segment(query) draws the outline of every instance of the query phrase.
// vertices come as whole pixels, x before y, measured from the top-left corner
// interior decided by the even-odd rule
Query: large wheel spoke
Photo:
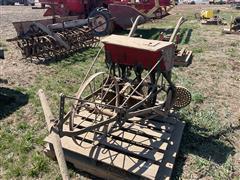
[[[103,121],[105,121],[112,117],[112,116],[103,113],[106,109],[114,113],[115,109],[107,105],[113,105],[118,108],[119,104],[119,89],[118,85],[117,80],[113,77],[104,73],[96,73],[88,78],[85,82],[80,89],[79,94],[77,94],[78,101],[73,105],[72,110],[72,114],[69,121],[69,126],[70,132],[86,126],[84,125],[89,124],[93,125]],[[83,140],[85,140],[89,133],[93,133],[95,137],[97,134],[98,136],[97,129],[93,129],[92,131],[84,134],[80,136],[80,143],[77,137],[72,137],[77,144],[81,145]],[[112,126],[111,124],[106,126]],[[106,128],[109,129],[111,128]]]

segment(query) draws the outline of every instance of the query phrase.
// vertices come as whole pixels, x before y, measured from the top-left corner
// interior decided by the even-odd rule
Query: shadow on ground
[[[141,29],[140,28],[136,30],[135,35],[138,36],[139,36],[145,39],[151,39],[158,40],[161,33],[163,33],[165,35],[171,35],[173,33],[174,29],[175,28],[159,28]],[[188,28],[180,28],[178,33],[180,38],[180,43],[185,44],[187,44],[189,41],[191,37],[192,33],[193,30]],[[117,31],[116,34],[122,35],[127,34],[130,32],[127,30],[123,30],[121,31]]]
[[[60,55],[52,56],[48,58],[28,58],[27,61],[28,61],[35,64],[48,65],[60,63],[62,61],[64,61],[69,64],[74,64],[79,62],[83,62],[87,60],[92,59],[96,56],[96,54],[99,49],[97,46],[93,46],[95,47],[88,47],[80,49],[77,51],[69,51]]]
[[[26,95],[24,94],[19,91],[3,87],[0,87],[0,120],[10,115],[21,107],[28,103],[28,95]]]
[[[182,173],[183,173],[183,167],[187,158],[188,153],[189,154],[193,154],[198,156],[207,160],[209,160],[219,165],[221,165],[227,161],[229,155],[234,153],[234,148],[225,144],[225,143],[219,140],[220,136],[225,136],[233,130],[232,128],[221,131],[218,133],[214,135],[210,135],[208,136],[202,135],[205,130],[205,132],[208,130],[194,126],[190,123],[187,123],[185,127],[179,152],[176,162],[172,177],[174,178],[172,179],[178,179],[180,178]],[[235,127],[239,128],[240,130],[240,127]]]

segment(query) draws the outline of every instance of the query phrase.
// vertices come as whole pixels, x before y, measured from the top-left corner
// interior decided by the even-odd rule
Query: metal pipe
[[[136,111],[130,112],[127,114],[127,118],[129,119],[133,117],[142,116],[146,115],[153,112],[157,112],[157,114],[164,116],[166,115],[166,111],[162,110],[162,106],[161,105],[159,106],[151,107]]]
[[[87,25],[89,20],[87,19],[80,19],[76,20],[68,21],[61,23],[57,23],[48,25],[47,27],[52,30],[56,30],[60,29],[69,28],[77,27]]]

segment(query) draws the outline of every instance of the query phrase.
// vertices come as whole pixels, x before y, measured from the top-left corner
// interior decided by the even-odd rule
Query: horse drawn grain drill
[[[135,158],[138,157],[142,160],[150,159],[154,166],[159,165],[160,161],[144,154],[128,150],[128,147],[117,146],[111,143],[115,137],[119,141],[124,141],[115,135],[120,131],[128,131],[130,134],[134,132],[139,135],[143,135],[143,128],[147,130],[145,133],[144,137],[148,137],[152,135],[146,133],[153,130],[144,123],[144,119],[148,119],[148,122],[157,117],[167,117],[173,110],[177,110],[186,106],[191,102],[191,94],[185,87],[177,86],[172,82],[172,72],[175,62],[179,62],[179,58],[185,63],[189,64],[191,60],[192,56],[191,52],[185,53],[182,52],[182,56],[175,54],[178,52],[174,43],[170,42],[138,38],[119,35],[110,35],[102,40],[103,46],[99,51],[75,96],[60,95],[60,109],[59,118],[56,120],[51,113],[45,96],[42,90],[38,91],[48,125],[50,131],[55,134],[58,139],[60,137],[65,150],[73,151],[72,147],[77,145],[76,149],[90,158],[108,163],[105,158],[100,160],[100,155],[92,157],[91,155],[96,147],[102,148],[103,145],[119,153],[125,153]],[[105,60],[107,71],[90,74],[93,70],[101,50],[105,49]],[[152,152],[155,146],[144,146],[140,143],[136,142],[133,147],[144,148]],[[65,113],[66,106],[65,105],[67,101],[73,101],[69,111]],[[124,170],[134,172],[129,162],[127,166],[122,167]],[[145,127],[135,126],[141,121]],[[104,174],[99,173],[95,175],[107,178]],[[147,178],[156,178],[154,174],[147,176]],[[54,146],[54,148],[57,159],[59,154]],[[93,173],[98,171],[92,171],[88,168],[84,169]],[[76,162],[69,156],[67,160]],[[129,140],[124,143],[134,143]],[[135,128],[130,128],[133,123]],[[49,144],[54,143],[46,140]],[[87,150],[90,148],[89,155]],[[152,170],[149,166],[148,171]],[[151,142],[155,137],[151,138]],[[154,123],[159,125],[159,122]],[[139,127],[137,132],[136,127]],[[115,164],[112,161],[111,165]],[[154,127],[158,129],[161,127]],[[65,143],[66,137],[68,139]]]

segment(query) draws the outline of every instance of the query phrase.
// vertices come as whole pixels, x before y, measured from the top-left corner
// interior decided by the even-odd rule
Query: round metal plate
[[[175,107],[173,108],[181,108],[185,107],[191,103],[191,94],[188,89],[185,88],[180,86],[177,86],[176,89],[176,99],[173,106]]]

